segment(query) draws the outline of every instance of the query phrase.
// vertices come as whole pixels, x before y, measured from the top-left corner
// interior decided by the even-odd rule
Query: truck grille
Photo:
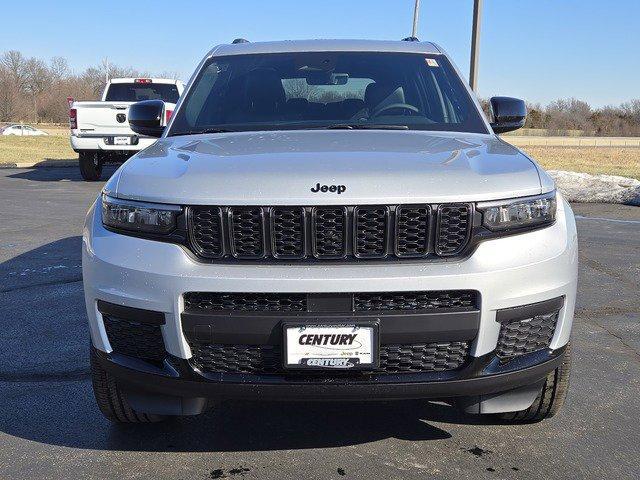
[[[449,291],[397,292],[338,294],[349,297],[346,304],[352,306],[343,313],[350,311],[363,312],[390,311],[429,311],[447,309],[476,309],[479,305],[478,291],[469,290]],[[208,312],[223,312],[227,311],[242,312],[308,312],[308,300],[315,294],[297,293],[232,293],[210,292],[188,292],[184,294],[184,310],[189,313]]]
[[[191,361],[194,366],[204,373],[267,374],[283,374],[281,351],[280,346],[264,345],[230,345],[191,343],[192,357]],[[419,373],[449,371],[459,369],[468,361],[469,342],[439,342],[440,343],[392,345],[381,345],[380,350],[380,367],[373,373]]]
[[[469,244],[473,215],[472,204],[449,204],[440,206],[424,205],[333,207],[241,207],[193,206],[187,209],[188,245],[199,258],[210,261],[223,259],[236,260],[345,260],[402,259],[457,256],[463,253]]]

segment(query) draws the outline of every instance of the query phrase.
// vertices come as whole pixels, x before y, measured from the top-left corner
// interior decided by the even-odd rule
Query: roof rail
[[[233,44],[250,43],[249,41],[243,38],[237,38],[233,40],[232,43]]]
[[[402,41],[415,42],[419,42],[419,40],[418,38],[413,36],[409,36],[402,39]]]

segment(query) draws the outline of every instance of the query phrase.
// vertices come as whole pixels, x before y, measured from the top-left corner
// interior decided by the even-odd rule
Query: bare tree
[[[27,77],[26,64],[27,62],[20,52],[15,50],[11,50],[4,53],[0,59],[0,63],[5,67],[14,83],[18,88],[22,88]]]
[[[34,122],[38,122],[39,118],[38,111],[38,98],[51,84],[51,77],[50,72],[46,64],[41,60],[30,58],[25,64],[26,75],[25,84],[25,91],[31,96],[33,103],[33,114]]]

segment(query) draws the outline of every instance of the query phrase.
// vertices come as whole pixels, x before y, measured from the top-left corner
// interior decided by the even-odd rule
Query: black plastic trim
[[[109,315],[114,317],[157,326],[165,324],[165,317],[164,313],[160,312],[136,308],[119,305],[99,300],[97,302],[98,311],[102,314]]]
[[[281,325],[283,321],[305,324],[371,322],[380,321],[380,339],[383,344],[427,343],[442,341],[470,341],[477,336],[480,323],[480,311],[467,309],[448,309],[447,311],[426,313],[422,312],[404,311],[342,313],[272,312],[232,312],[198,313],[183,312],[181,316],[183,331],[188,340],[204,343],[265,345],[279,345],[281,341]]]
[[[565,298],[563,295],[549,300],[526,305],[497,310],[496,315],[496,321],[500,323],[507,323],[532,318],[536,316],[559,312],[558,311],[563,307]]]

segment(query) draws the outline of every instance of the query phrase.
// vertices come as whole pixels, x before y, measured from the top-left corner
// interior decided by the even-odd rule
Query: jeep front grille
[[[241,207],[195,206],[187,207],[188,245],[197,257],[207,261],[224,260],[275,260],[286,261],[309,260],[344,260],[361,261],[449,257],[463,255],[470,243],[473,214],[472,204],[397,205],[302,207],[285,206],[271,207]]]

